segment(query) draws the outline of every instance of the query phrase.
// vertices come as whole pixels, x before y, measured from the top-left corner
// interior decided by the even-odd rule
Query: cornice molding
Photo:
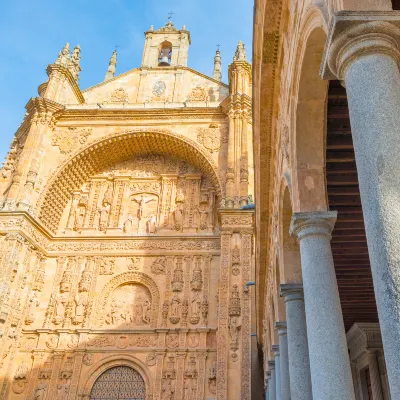
[[[59,117],[59,122],[77,119],[108,120],[113,120],[117,121],[124,120],[134,120],[175,119],[210,119],[219,118],[224,119],[226,116],[221,106],[210,108],[211,107],[203,108],[198,107],[188,108],[148,109],[143,108],[133,109],[97,109],[73,108],[65,109],[64,111]]]
[[[101,82],[82,91],[83,94],[94,89],[102,86],[109,83],[117,80],[122,77],[126,76],[134,72],[140,72],[145,71],[143,72],[163,71],[163,72],[167,71],[171,71],[178,72],[181,70],[188,71],[200,76],[217,84],[224,87],[229,88],[229,85],[219,81],[213,78],[195,70],[191,68],[183,66],[175,66],[173,67],[154,67],[150,68],[148,67],[134,68],[122,74],[118,75],[113,78],[103,82]]]

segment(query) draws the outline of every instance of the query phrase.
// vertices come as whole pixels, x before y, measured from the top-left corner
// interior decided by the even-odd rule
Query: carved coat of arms
[[[58,146],[62,154],[67,154],[69,153],[78,146],[84,144],[87,140],[91,133],[91,128],[85,128],[79,129],[72,127],[59,131],[56,131],[53,136],[52,141],[52,146]]]
[[[198,142],[204,146],[208,150],[212,153],[218,151],[221,147],[223,131],[218,125],[212,125],[207,128],[202,127],[198,129],[197,138]]]

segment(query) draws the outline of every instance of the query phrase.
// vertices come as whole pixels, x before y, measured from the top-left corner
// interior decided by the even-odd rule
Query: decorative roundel
[[[166,85],[164,81],[157,81],[153,86],[153,93],[154,95],[159,97],[160,96],[164,93],[166,89]]]

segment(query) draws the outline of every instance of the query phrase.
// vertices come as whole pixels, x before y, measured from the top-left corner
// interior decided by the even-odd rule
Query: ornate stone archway
[[[90,400],[98,400],[114,398],[131,398],[137,400],[145,400],[146,396],[146,390],[144,381],[141,375],[137,371],[130,367],[126,366],[116,366],[107,370],[100,375],[95,382],[91,390]]]
[[[104,287],[98,299],[96,309],[96,319],[99,324],[103,325],[106,317],[107,309],[107,304],[112,293],[115,290],[119,287],[132,283],[140,284],[144,286],[150,291],[151,297],[151,308],[149,325],[152,329],[157,327],[160,294],[156,284],[151,277],[143,273],[135,271],[129,271],[120,274],[111,279]]]
[[[81,393],[80,398],[84,400],[88,400],[92,399],[91,394],[96,382],[103,374],[112,369],[122,367],[129,368],[139,374],[143,381],[145,392],[144,400],[151,400],[152,398],[153,380],[150,373],[145,365],[137,358],[133,356],[124,354],[117,354],[106,358],[94,364],[88,372],[86,376]]]
[[[54,172],[52,177],[47,184],[42,196],[39,200],[37,206],[39,218],[47,228],[56,233],[63,211],[71,197],[74,190],[84,183],[88,177],[109,166],[129,159],[135,156],[152,153],[180,157],[204,173],[214,187],[219,198],[223,192],[217,165],[208,153],[192,140],[167,130],[147,129],[131,129],[121,133],[115,133],[91,143],[85,148],[77,152]]]

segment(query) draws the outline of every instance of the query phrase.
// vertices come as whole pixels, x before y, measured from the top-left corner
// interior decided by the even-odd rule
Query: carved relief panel
[[[126,236],[139,235],[197,233],[201,234],[214,233],[216,221],[215,209],[216,198],[216,190],[200,172],[183,160],[170,158],[154,154],[137,157],[114,165],[93,176],[80,188],[71,193],[71,199],[63,217],[60,229],[63,234],[85,236],[92,235],[122,235]]]

